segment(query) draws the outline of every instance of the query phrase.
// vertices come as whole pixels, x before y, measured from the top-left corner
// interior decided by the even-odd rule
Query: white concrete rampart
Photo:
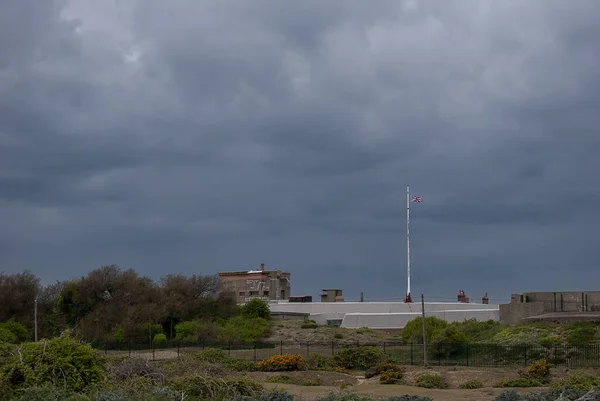
[[[412,319],[421,315],[421,303],[387,302],[330,302],[296,303],[281,302],[268,305],[272,312],[308,313],[310,318],[320,324],[326,324],[328,319],[342,319],[342,327],[351,328],[359,328],[364,327],[386,329],[401,329]],[[491,320],[499,321],[499,306],[487,304],[430,302],[425,304],[426,316],[435,316],[450,322],[474,319],[482,321]]]

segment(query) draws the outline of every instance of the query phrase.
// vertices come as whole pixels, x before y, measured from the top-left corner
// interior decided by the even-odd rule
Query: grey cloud
[[[405,283],[404,184],[426,200],[413,208],[415,283],[417,291],[450,298],[461,287],[475,298],[486,290],[499,299],[519,290],[585,288],[597,264],[596,225],[600,220],[598,109],[600,58],[595,45],[600,7],[597,2],[519,1],[441,2],[437,1],[327,2],[306,1],[292,4],[263,0],[251,3],[186,1],[179,2],[137,1],[123,3],[4,1],[0,7],[0,166],[1,270],[29,268],[47,280],[78,275],[102,264],[116,263],[156,277],[169,271],[192,273],[255,267],[260,262],[292,271],[294,292],[316,294],[320,287],[341,286],[352,300],[363,290],[368,299],[402,297]],[[523,278],[515,289],[515,274]]]

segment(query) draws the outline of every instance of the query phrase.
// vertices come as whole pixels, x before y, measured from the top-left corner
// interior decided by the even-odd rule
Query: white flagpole
[[[407,203],[407,288],[406,301],[411,303],[411,299],[410,295],[411,291],[410,270],[410,194],[409,187],[407,184],[407,191],[406,195]]]

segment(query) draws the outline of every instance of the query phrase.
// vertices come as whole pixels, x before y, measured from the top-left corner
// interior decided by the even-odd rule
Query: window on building
[[[257,296],[259,295],[258,291],[250,291],[250,296]]]
[[[245,292],[239,292],[239,296],[245,296]]]
[[[268,296],[269,295],[269,291],[263,291],[263,295],[266,296]]]

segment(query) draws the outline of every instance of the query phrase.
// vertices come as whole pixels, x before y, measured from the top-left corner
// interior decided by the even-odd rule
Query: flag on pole
[[[418,196],[411,196],[411,200],[412,202],[421,203],[423,200],[423,198]]]

